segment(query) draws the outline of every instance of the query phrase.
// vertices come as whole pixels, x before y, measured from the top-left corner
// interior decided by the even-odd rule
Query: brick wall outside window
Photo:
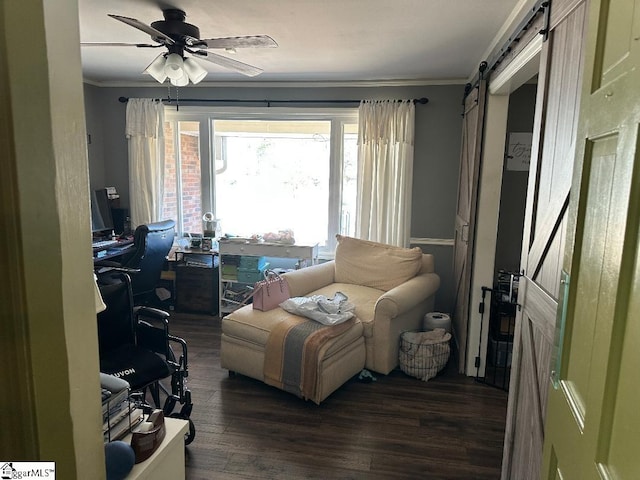
[[[202,194],[201,187],[201,168],[199,146],[199,137],[191,133],[181,133],[179,137],[180,147],[182,202],[182,231],[190,233],[202,233],[203,229],[202,217],[203,213],[201,203]],[[163,210],[163,218],[171,218],[177,220],[178,216],[177,160],[172,123],[165,123],[165,172]]]

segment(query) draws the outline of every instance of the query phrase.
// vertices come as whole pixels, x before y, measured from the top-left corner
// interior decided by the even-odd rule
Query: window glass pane
[[[357,150],[358,124],[345,124],[343,131],[343,161],[342,184],[341,226],[341,233],[350,236],[355,236],[356,210],[357,188],[357,175],[358,171],[357,156]]]
[[[163,219],[173,219],[177,221],[178,231],[190,233],[203,233],[202,214],[201,162],[200,147],[199,122],[166,122],[165,127],[165,173],[163,207]],[[177,137],[175,132],[176,124],[178,133]],[[178,148],[174,147],[177,140]]]
[[[203,234],[202,209],[201,166],[199,122],[179,122],[180,160],[182,212],[182,220],[183,232]]]
[[[176,160],[174,132],[174,123],[170,122],[165,122],[164,130],[165,142],[164,193],[162,204],[162,219],[172,219],[178,222],[178,205]]]
[[[222,228],[225,233],[247,236],[291,229],[298,244],[326,244],[328,233],[328,214],[330,155],[330,121],[260,121],[214,120],[214,144],[216,155],[215,167],[216,171],[215,192],[216,215],[221,221]]]

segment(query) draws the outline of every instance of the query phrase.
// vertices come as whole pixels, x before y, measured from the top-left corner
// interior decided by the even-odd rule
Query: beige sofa
[[[441,281],[434,271],[434,257],[423,253],[418,249],[404,249],[340,236],[335,260],[285,274],[291,296],[297,297],[321,294],[331,298],[337,292],[343,292],[355,306],[356,318],[346,331],[331,339],[320,349],[317,367],[315,392],[310,399],[319,403],[357,373],[364,367],[385,375],[398,366],[399,337],[403,331],[420,329],[424,315],[433,309],[435,295]],[[221,364],[223,368],[264,381],[265,347],[274,327],[293,316],[280,308],[265,312],[254,310],[248,305],[226,316],[222,319]]]

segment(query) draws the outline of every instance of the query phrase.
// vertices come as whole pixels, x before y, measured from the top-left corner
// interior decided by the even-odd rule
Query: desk
[[[94,263],[100,261],[116,258],[125,255],[134,251],[134,244],[133,237],[129,239],[119,240],[117,244],[101,247],[93,248],[93,257]]]
[[[135,465],[125,480],[140,480],[144,479],[163,480],[176,480],[185,478],[185,470],[184,437],[188,430],[188,421],[180,419],[170,418],[165,418],[166,435],[162,443],[154,453],[145,461]],[[130,444],[131,440],[131,433],[122,440]]]

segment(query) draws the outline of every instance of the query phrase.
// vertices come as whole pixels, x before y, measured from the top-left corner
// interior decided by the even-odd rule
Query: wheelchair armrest
[[[98,285],[113,285],[124,282],[130,283],[129,273],[134,274],[140,271],[139,270],[123,267],[118,264],[106,265],[113,262],[105,262],[105,265],[101,266],[97,264],[94,265],[94,273],[97,278]]]
[[[163,322],[168,324],[168,319],[171,315],[167,312],[156,308],[145,306],[138,306],[133,308],[137,319],[142,316],[149,318],[153,320],[159,320]]]
[[[159,309],[144,306],[134,307],[135,331],[137,344],[142,347],[147,348],[155,352],[166,356],[169,352],[169,313]]]
[[[140,272],[141,270],[139,269],[124,267],[117,264],[107,265],[111,262],[105,262],[105,264],[101,264],[95,263],[93,267],[101,267],[97,270],[97,274],[102,274],[110,272],[118,272],[130,274],[135,274]]]
[[[100,260],[94,262],[94,267],[105,267],[103,268],[112,267],[120,267],[123,265],[120,263],[115,261],[107,260]],[[101,273],[103,272],[99,272],[97,273]]]

